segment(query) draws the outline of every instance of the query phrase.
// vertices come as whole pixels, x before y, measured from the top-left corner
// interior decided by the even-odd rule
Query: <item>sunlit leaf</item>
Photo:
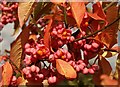
[[[79,28],[82,21],[86,10],[84,2],[70,2],[70,6],[71,6],[72,13],[75,19],[78,26]]]
[[[24,29],[23,30],[17,38],[11,45],[10,58],[15,65],[19,68],[20,68],[21,60],[23,56],[23,52],[24,46],[27,41],[29,37],[29,33],[31,25],[30,25]]]
[[[22,27],[28,19],[32,12],[35,6],[35,0],[29,0],[29,2],[20,2],[18,8],[18,16],[20,24],[20,27]]]
[[[56,68],[57,70],[60,74],[65,76],[66,78],[71,79],[78,77],[77,76],[76,72],[72,66],[68,63],[67,62],[60,59],[56,59]]]
[[[118,53],[116,52],[104,51],[102,55],[103,57],[107,58],[111,58],[111,57],[116,55]]]
[[[3,67],[2,78],[2,85],[9,85],[13,74],[13,70],[11,64],[8,62],[6,62]]]

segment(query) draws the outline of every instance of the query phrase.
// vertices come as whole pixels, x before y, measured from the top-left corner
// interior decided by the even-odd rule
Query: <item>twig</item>
[[[101,29],[94,32],[93,33],[82,37],[74,40],[73,42],[79,41],[80,40],[85,39],[94,35],[95,35],[100,32],[105,30],[110,29],[107,27],[109,27],[119,20],[120,18],[120,16],[118,16],[115,20],[106,26]]]
[[[104,11],[107,10],[107,9],[115,4],[116,4],[116,2],[112,2],[109,4],[104,8],[103,9]]]

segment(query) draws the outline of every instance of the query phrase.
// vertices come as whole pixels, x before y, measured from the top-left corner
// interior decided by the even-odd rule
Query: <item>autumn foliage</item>
[[[2,78],[0,82],[1,86],[7,85],[8,86],[16,86],[27,85],[25,86],[34,85],[60,85],[61,82],[66,81],[76,81],[76,85],[80,85],[80,76],[81,74],[86,76],[91,74],[94,85],[113,85],[117,86],[120,85],[120,65],[120,47],[115,45],[118,44],[118,39],[117,41],[118,36],[117,34],[119,30],[118,25],[119,27],[119,18],[120,20],[119,11],[119,7],[117,2],[97,2],[93,3],[89,2],[74,2],[74,0],[70,2],[66,2],[66,0],[49,0],[52,2],[36,2],[36,0],[30,0],[27,2],[7,2],[4,0],[0,4],[0,8],[2,12],[0,16],[0,31],[9,23],[14,23],[14,35],[18,33],[18,29],[22,30],[18,36],[11,44],[11,49],[4,55],[0,56],[0,61],[5,63],[0,66],[2,69],[2,75],[1,73]],[[110,62],[106,59],[114,56],[118,57],[117,58],[116,63],[116,68],[114,73]],[[92,59],[93,63],[90,62]]]

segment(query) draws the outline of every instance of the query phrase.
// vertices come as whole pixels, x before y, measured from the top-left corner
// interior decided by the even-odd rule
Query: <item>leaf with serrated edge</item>
[[[76,71],[74,69],[70,64],[65,61],[60,59],[56,59],[56,68],[59,73],[69,79],[73,79],[77,77]]]
[[[26,21],[27,21],[35,6],[35,0],[29,0],[29,2],[20,2],[18,8],[18,16],[20,24],[20,27],[22,27]]]
[[[70,2],[70,6],[71,6],[72,13],[75,19],[78,26],[79,28],[80,26],[80,25],[84,16],[86,10],[84,2]]]
[[[29,33],[30,29],[29,29],[31,25],[30,25],[24,29],[23,30],[17,38],[11,45],[10,58],[13,63],[19,68],[20,68],[21,61],[23,54],[23,50],[24,46],[27,41],[29,37]]]
[[[6,62],[3,67],[2,78],[2,85],[9,85],[13,74],[13,70],[11,64],[8,62]]]

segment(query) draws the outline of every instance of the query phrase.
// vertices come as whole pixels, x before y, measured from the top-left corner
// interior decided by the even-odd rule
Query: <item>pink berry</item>
[[[71,57],[71,55],[68,51],[67,54],[66,54],[68,59],[72,58]]]
[[[88,68],[84,68],[82,73],[84,74],[88,74]]]
[[[31,69],[32,72],[35,72],[36,68],[35,64],[34,66],[33,64],[30,69]]]
[[[83,60],[79,60],[78,59],[77,64],[79,64],[83,63]]]
[[[98,48],[99,46],[99,44],[95,42],[93,42],[92,45],[93,48]]]
[[[88,44],[86,48],[87,50],[91,50],[92,46]]]
[[[81,64],[77,66],[81,69],[79,70],[83,70],[85,66]]]
[[[55,77],[57,76],[52,76],[48,78],[48,83],[51,84],[56,83],[57,78]]]
[[[25,49],[30,48],[30,44],[28,43],[25,44]]]
[[[75,68],[78,73],[80,71],[80,67],[77,65]]]
[[[40,70],[40,68],[39,67],[35,67],[35,71],[37,74]]]
[[[93,69],[91,68],[89,68],[88,71],[90,74],[94,74],[95,73]]]
[[[42,79],[44,78],[44,75],[42,74],[38,74],[39,78]]]
[[[95,64],[91,66],[93,67],[92,68],[94,71],[99,69],[99,66]]]
[[[12,79],[13,83],[14,82],[17,80],[16,76],[13,76]]]

